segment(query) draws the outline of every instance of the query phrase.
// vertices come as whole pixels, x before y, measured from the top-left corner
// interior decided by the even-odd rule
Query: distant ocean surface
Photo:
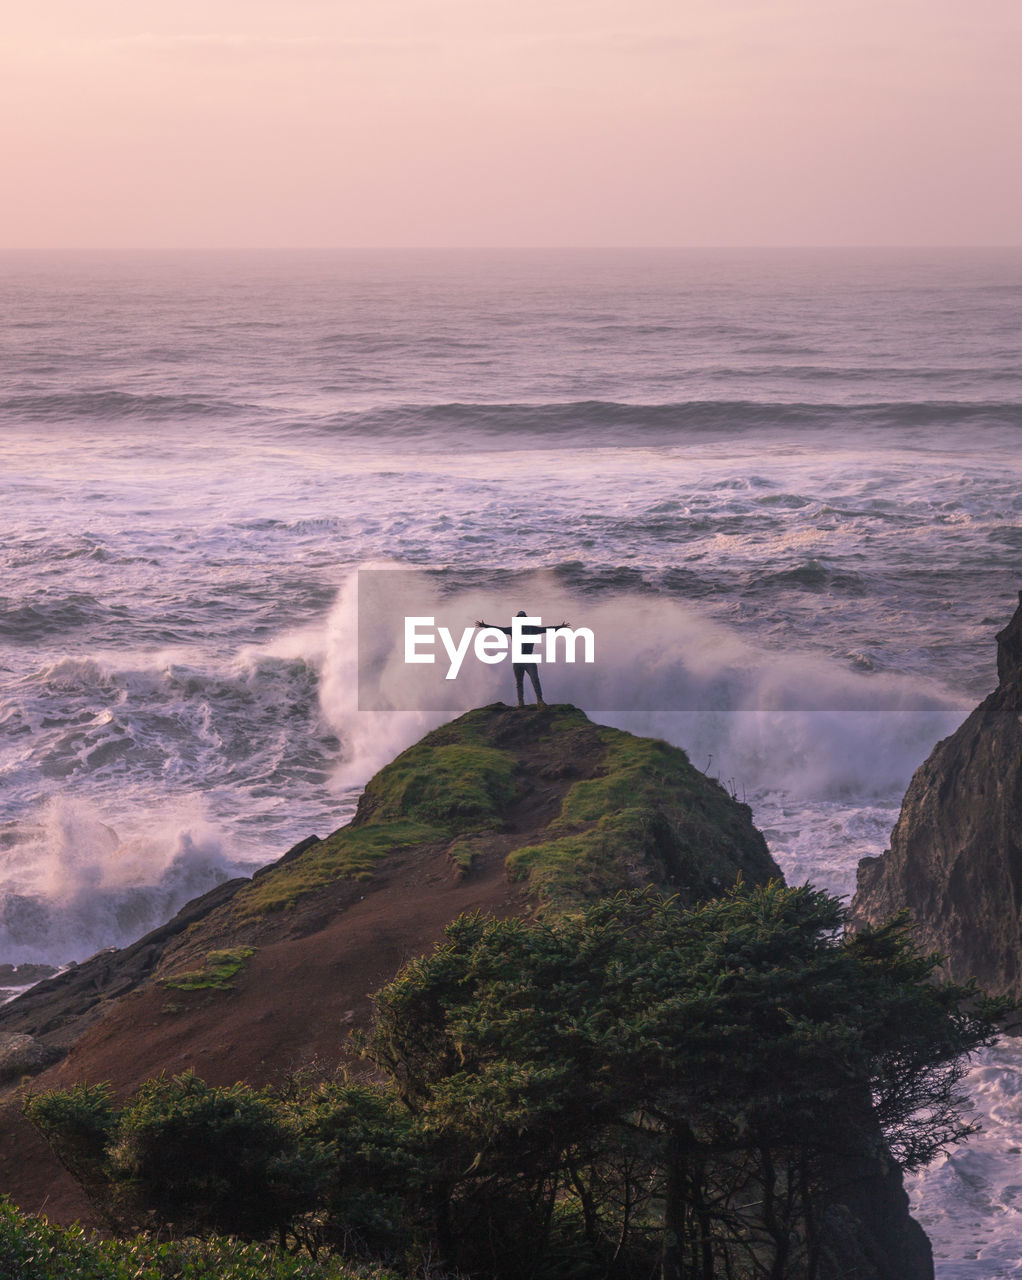
[[[4,534],[0,548],[0,963],[65,963],[137,937],[198,893],[344,821],[365,778],[444,715],[417,712],[402,701],[400,670],[390,671],[394,711],[358,712],[353,655],[358,568],[429,569],[438,604],[466,620],[523,607],[596,624],[607,664],[596,691],[581,667],[547,672],[548,699],[576,702],[598,719],[669,738],[750,805],[788,879],[851,893],[857,858],[883,851],[910,773],[996,682],[993,634],[1010,618],[1022,583],[1022,251],[740,251],[0,254],[0,481]],[[934,1241],[940,1280],[1022,1276],[1022,1052],[1011,1045],[985,1054],[970,1081],[987,1132],[911,1181],[916,1211]],[[497,667],[465,684],[465,706],[514,696],[506,671]]]

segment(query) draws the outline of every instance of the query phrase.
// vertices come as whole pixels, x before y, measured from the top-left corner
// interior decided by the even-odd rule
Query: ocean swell
[[[760,431],[875,430],[891,434],[922,429],[988,427],[1016,431],[1022,427],[1022,406],[1016,402],[934,401],[894,401],[860,404],[709,400],[645,404],[589,400],[558,403],[480,403],[412,404],[355,411],[347,410],[308,420],[316,429],[334,435],[446,440],[451,434],[503,440],[514,435],[539,436],[549,443],[605,438],[612,445],[666,443],[693,435],[751,433]]]

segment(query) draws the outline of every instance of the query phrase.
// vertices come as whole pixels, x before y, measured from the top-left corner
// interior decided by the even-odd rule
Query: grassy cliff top
[[[236,897],[236,908],[248,916],[289,908],[337,878],[370,880],[387,855],[417,846],[445,846],[455,872],[470,875],[476,857],[499,846],[505,853],[508,876],[526,882],[542,905],[561,909],[623,888],[652,883],[673,889],[691,900],[711,896],[739,876],[756,883],[780,875],[746,806],[735,801],[722,786],[693,767],[684,751],[660,740],[637,737],[622,730],[591,723],[582,711],[570,705],[518,708],[495,704],[471,711],[425,736],[375,775],[366,786],[353,821],[295,857],[264,872]]]

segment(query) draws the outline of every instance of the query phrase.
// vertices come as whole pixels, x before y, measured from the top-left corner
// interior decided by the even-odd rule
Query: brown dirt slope
[[[371,1016],[371,995],[407,960],[430,949],[451,919],[470,910],[501,916],[570,908],[582,900],[633,885],[655,883],[695,899],[707,896],[739,874],[755,883],[780,875],[746,808],[692,767],[679,749],[594,724],[573,707],[513,709],[497,704],[470,713],[428,735],[370,780],[353,821],[324,840],[312,838],[248,881],[222,886],[139,943],[86,964],[72,980],[53,980],[0,1010],[0,1031],[30,1034],[67,1054],[30,1083],[34,1090],[109,1079],[122,1096],[151,1076],[192,1069],[211,1082],[269,1083],[309,1063],[328,1073],[344,1059],[346,1037]],[[87,1206],[19,1115],[12,1086],[0,1123],[0,1188],[30,1212],[43,1207],[54,1218],[88,1217]]]

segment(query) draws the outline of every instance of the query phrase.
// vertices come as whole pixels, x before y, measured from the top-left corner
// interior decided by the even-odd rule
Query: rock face
[[[826,1241],[818,1280],[933,1280],[934,1268],[931,1244],[921,1226],[909,1214],[909,1203],[900,1168],[896,1163],[873,1156],[836,1161],[833,1171],[838,1194],[823,1216],[822,1234]]]
[[[187,904],[173,919],[126,948],[108,950],[43,982],[0,1009],[0,1032],[29,1034],[61,1052],[79,1049],[83,1034],[112,1013],[123,999],[202,967],[211,952],[248,947],[260,952],[250,968],[263,970],[265,949],[318,937],[380,893],[387,900],[387,935],[403,936],[402,957],[432,945],[444,924],[464,909],[496,910],[502,903],[522,912],[565,907],[624,888],[656,883],[693,902],[711,896],[741,875],[749,883],[782,877],[746,807],[691,765],[683,750],[594,723],[572,706],[533,707],[523,711],[497,704],[468,713],[428,734],[369,780],[353,821],[323,840],[310,836],[249,879],[231,880]],[[422,934],[412,906],[430,884],[438,887],[435,922]],[[258,994],[264,1006],[273,1003],[275,987],[266,984]],[[264,1074],[271,1072],[276,1053],[265,1063],[268,1036],[262,1034]],[[134,1060],[140,1047],[125,1045],[125,1066]],[[365,938],[366,951],[379,953],[378,938]],[[383,968],[378,985],[394,974]]]
[[[5,1083],[38,1073],[60,1056],[58,1051],[53,1049],[30,1036],[16,1033],[0,1033],[0,1082]]]
[[[950,737],[940,742],[912,779],[891,838],[891,849],[879,858],[865,858],[859,863],[857,890],[852,906],[853,925],[880,922],[907,907],[918,924],[920,944],[947,955],[946,975],[957,981],[975,976],[988,992],[1022,998],[1022,593],[1020,603],[1008,626],[997,635],[998,687]]]

